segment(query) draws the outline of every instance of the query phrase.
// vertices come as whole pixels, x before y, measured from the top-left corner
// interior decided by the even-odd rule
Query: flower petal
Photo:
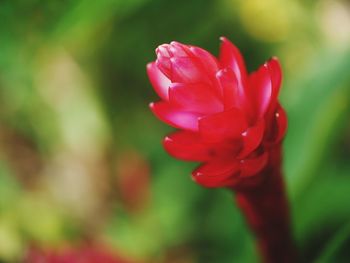
[[[164,139],[163,143],[164,147],[169,154],[174,157],[180,159],[187,161],[206,161],[210,159],[209,151],[205,144],[201,142],[197,133],[186,131],[179,131],[169,135]]]
[[[197,183],[205,187],[220,187],[227,186],[227,183],[232,181],[237,174],[238,176],[239,168],[239,163],[234,160],[228,161],[218,160],[214,160],[201,165],[196,169],[192,173],[192,179]]]
[[[252,73],[249,78],[250,84],[249,82],[253,101],[256,109],[257,119],[259,119],[263,117],[269,107],[272,95],[272,82],[270,72],[267,65],[263,64],[257,71]]]
[[[272,77],[273,89],[275,96],[277,97],[278,95],[282,80],[282,71],[281,66],[279,61],[276,57],[272,57],[267,63],[269,69]]]
[[[166,44],[161,44],[163,45],[158,46],[156,50],[157,59],[156,60],[156,65],[159,69],[167,78],[171,79],[172,77],[172,67],[170,59],[172,55],[172,54],[170,51],[170,45]]]
[[[209,83],[209,77],[202,67],[195,62],[194,58],[188,57],[173,57],[169,60],[171,61],[172,69],[172,82],[191,83],[205,82]]]
[[[272,82],[272,89],[271,100],[269,108],[269,112],[270,112],[274,111],[277,101],[277,99],[281,85],[282,77],[282,71],[281,66],[277,58],[273,57],[267,62],[266,63],[268,70],[269,70]]]
[[[220,49],[220,59],[219,57],[220,64],[222,68],[230,67],[234,73],[240,86],[243,88],[245,85],[247,74],[244,61],[242,56],[240,52],[237,47],[226,38],[221,36],[220,40],[222,41]]]
[[[171,83],[171,82],[157,67],[155,61],[151,63],[147,64],[147,73],[151,83],[154,89],[159,96],[164,100],[168,100],[168,89]]]
[[[271,124],[272,129],[268,131],[267,138],[271,143],[277,143],[281,141],[285,135],[287,128],[287,115],[284,109],[278,104],[277,109],[274,116],[273,121]]]
[[[176,41],[172,41],[169,46],[169,51],[170,51],[172,56],[175,57],[185,57],[189,56],[190,52],[189,48],[188,46]]]
[[[192,54],[196,57],[209,76],[215,77],[215,75],[218,70],[218,62],[216,58],[211,54],[207,51],[201,48],[194,46],[190,46],[189,50],[190,50]]]
[[[244,159],[240,161],[241,175],[242,177],[246,177],[253,176],[260,172],[266,165],[268,161],[268,154],[269,153],[265,152],[262,154],[254,158],[248,159]]]
[[[266,127],[266,131],[264,137],[264,141],[265,141],[267,145],[271,145],[279,143],[284,137],[286,132],[288,123],[287,119],[287,115],[285,111],[277,101],[277,105],[275,110],[268,120],[268,124]]]
[[[245,117],[241,110],[235,108],[230,109],[230,110],[210,115],[203,117],[199,119],[199,130],[203,139],[209,142],[216,142],[221,141],[228,138],[236,138],[240,136],[243,131],[247,129],[247,122]]]
[[[179,110],[174,107],[166,102],[160,101],[162,102],[152,103],[151,102],[150,107],[153,113],[161,120],[168,124],[177,128],[185,129],[186,130],[197,131],[198,129],[198,118],[202,116],[201,115],[194,113]]]
[[[223,98],[225,109],[229,109],[233,107],[239,108],[243,111],[247,110],[249,106],[249,105],[246,94],[245,95],[245,90],[239,85],[235,75],[231,68],[226,68],[217,72],[216,77],[219,83],[222,90]]]
[[[278,142],[281,140],[282,140],[286,133],[288,124],[287,117],[287,115],[284,109],[279,105],[276,115],[275,114],[278,128],[278,132],[276,138],[276,142]]]
[[[200,84],[190,84],[178,83],[174,83],[170,85],[169,94],[169,102],[174,105],[178,106],[184,110],[188,111],[208,114],[211,113],[215,113],[223,110],[223,106],[219,99],[213,93],[207,85],[199,83]]]
[[[262,141],[265,129],[265,122],[262,118],[255,126],[251,127],[245,131],[242,135],[243,146],[242,149],[237,158],[242,159],[255,150],[259,146]]]

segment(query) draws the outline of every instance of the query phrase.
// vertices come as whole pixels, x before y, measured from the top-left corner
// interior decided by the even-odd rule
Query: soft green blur
[[[157,99],[146,76],[145,64],[155,59],[154,49],[160,44],[174,40],[203,47],[217,56],[220,36],[226,36],[240,48],[251,72],[273,55],[279,56],[285,73],[281,99],[289,115],[289,130],[284,146],[285,175],[291,203],[295,236],[304,262],[349,262],[350,230],[350,2],[338,0],[295,1],[291,0],[222,0],[214,1],[108,0],[90,1],[86,0],[64,1],[17,0],[0,2],[0,262],[18,262],[31,245],[52,249],[88,241],[112,247],[115,252],[138,262],[161,263],[241,263],[258,262],[253,240],[228,191],[204,189],[194,184],[188,175],[195,164],[188,164],[169,157],[161,147],[161,140],[171,129],[154,118],[148,108],[148,103]]]

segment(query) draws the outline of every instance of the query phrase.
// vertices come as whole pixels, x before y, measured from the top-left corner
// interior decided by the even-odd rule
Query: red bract
[[[269,162],[271,150],[274,146],[278,145],[285,134],[287,123],[286,113],[280,105],[277,98],[281,84],[282,74],[280,65],[277,58],[272,58],[264,64],[256,71],[248,75],[243,59],[238,49],[226,38],[221,38],[220,57],[216,58],[208,52],[198,47],[173,42],[159,46],[156,50],[157,60],[147,65],[147,71],[151,82],[161,101],[150,104],[151,109],[157,117],[166,123],[181,130],[167,136],[164,140],[164,146],[168,153],[177,158],[188,161],[198,161],[203,163],[192,172],[192,178],[198,183],[206,187],[236,187],[247,184],[255,180],[256,175],[260,173]]]

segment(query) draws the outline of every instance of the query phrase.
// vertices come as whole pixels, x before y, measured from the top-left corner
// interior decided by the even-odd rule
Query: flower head
[[[248,75],[246,70],[244,61],[238,49],[227,38],[221,38],[220,55],[218,59],[202,48],[174,42],[161,45],[156,49],[157,59],[147,65],[148,76],[161,101],[150,104],[150,108],[159,119],[179,130],[165,137],[164,146],[167,152],[176,158],[188,161],[198,161],[202,164],[192,172],[192,178],[198,183],[206,187],[233,187],[259,174],[266,166],[270,158],[271,148],[279,144],[285,133],[287,122],[286,115],[277,98],[281,84],[282,74],[280,64],[276,58],[272,58],[264,64],[256,71]]]

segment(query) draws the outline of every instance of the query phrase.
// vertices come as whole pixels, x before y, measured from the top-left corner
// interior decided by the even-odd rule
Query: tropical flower
[[[289,263],[296,262],[296,255],[290,229],[289,211],[281,169],[282,159],[281,142],[287,129],[287,117],[278,100],[282,77],[281,66],[276,58],[270,59],[256,71],[248,75],[240,52],[228,39],[221,38],[220,56],[217,58],[201,48],[174,42],[162,45],[156,49],[157,60],[147,65],[147,71],[151,82],[161,101],[149,105],[156,116],[166,123],[180,129],[164,138],[164,147],[171,156],[188,161],[198,161],[202,164],[192,172],[192,177],[197,183],[206,187],[227,187],[235,192],[236,201],[246,219],[248,225],[256,237],[257,245],[264,263]]]
[[[282,77],[281,67],[277,58],[272,58],[264,64],[255,72],[248,74],[242,57],[238,49],[227,39],[222,36],[219,59],[215,57],[208,52],[201,48],[176,42],[161,45],[156,49],[157,59],[147,65],[148,76],[161,101],[150,104],[150,108],[156,116],[164,122],[180,130],[165,137],[164,146],[167,152],[174,157],[184,160],[201,162],[200,166],[192,172],[192,177],[197,183],[206,187],[238,187],[256,181],[258,175],[274,157],[270,156],[272,149],[281,142],[286,130],[287,124],[286,114],[278,101],[278,94],[280,89]]]

